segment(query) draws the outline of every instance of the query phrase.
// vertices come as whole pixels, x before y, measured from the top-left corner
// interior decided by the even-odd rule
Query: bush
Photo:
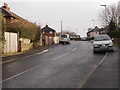
[[[3,53],[5,41],[4,33],[6,30],[5,20],[3,15],[2,14],[1,12],[0,14],[0,22],[3,22],[1,23],[0,24],[0,51],[2,51],[2,53]]]
[[[108,32],[108,35],[112,38],[120,38],[120,31],[110,31],[112,32]]]
[[[40,27],[35,24],[32,23],[24,20],[23,22],[23,20],[19,20],[19,21],[11,23],[7,23],[6,27],[7,25],[7,31],[12,32],[19,32],[19,37],[24,38],[28,38],[32,40],[30,41],[34,41],[33,42],[37,40],[39,37],[38,33],[39,34],[38,32],[40,31]]]

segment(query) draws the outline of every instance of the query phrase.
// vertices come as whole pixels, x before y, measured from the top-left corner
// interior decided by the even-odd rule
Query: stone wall
[[[30,43],[30,39],[24,38],[20,38],[19,45],[19,52],[22,52],[30,49],[33,48],[33,43]]]

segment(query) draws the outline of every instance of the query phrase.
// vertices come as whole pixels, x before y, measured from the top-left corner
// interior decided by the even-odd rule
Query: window
[[[53,34],[52,30],[51,32],[50,30],[49,34]]]

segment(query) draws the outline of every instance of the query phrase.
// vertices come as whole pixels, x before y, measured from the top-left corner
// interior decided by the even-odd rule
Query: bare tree
[[[106,27],[111,21],[115,23],[117,26],[117,19],[118,21],[117,17],[118,18],[117,5],[113,4],[112,5],[106,6],[105,9],[104,8],[100,14],[99,12],[99,15],[102,20],[105,24]]]

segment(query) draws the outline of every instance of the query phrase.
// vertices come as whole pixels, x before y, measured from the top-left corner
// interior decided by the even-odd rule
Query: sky
[[[99,17],[99,13],[106,8],[99,6],[105,4],[105,5],[118,4],[119,0],[0,0],[0,7],[2,6],[4,2],[8,4],[11,9],[10,10],[23,18],[28,20],[32,22],[35,22],[42,27],[44,27],[46,24],[57,31],[58,32],[60,32],[61,28],[61,19],[62,21],[62,27],[63,31],[66,31],[75,32],[81,36],[82,37],[86,36],[87,29],[90,28],[94,28],[95,26],[102,27],[102,22]],[[95,20],[95,24],[94,26],[94,21],[91,20]]]

